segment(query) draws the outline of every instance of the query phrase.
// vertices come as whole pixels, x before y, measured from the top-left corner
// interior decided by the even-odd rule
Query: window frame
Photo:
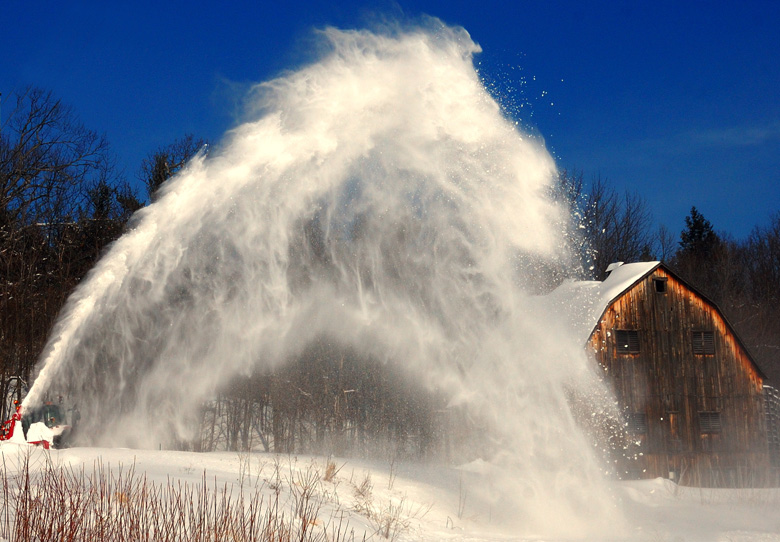
[[[654,277],[653,280],[654,292],[658,294],[666,294],[668,290],[668,281],[667,277]]]

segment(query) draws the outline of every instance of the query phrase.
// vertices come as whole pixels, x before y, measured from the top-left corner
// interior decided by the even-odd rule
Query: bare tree
[[[109,160],[108,145],[105,138],[86,128],[78,121],[72,109],[53,96],[51,92],[31,87],[16,95],[15,105],[2,129],[0,140],[0,205],[6,224],[24,226],[38,222],[48,222],[73,215],[82,186],[104,171]]]
[[[658,229],[655,238],[655,242],[658,258],[660,260],[666,262],[670,262],[676,253],[677,245],[674,236],[671,232],[665,225],[661,225]]]
[[[769,225],[765,227],[756,227],[751,233],[747,242],[747,248],[749,255],[749,270],[752,276],[751,287],[751,293],[753,297],[763,299],[775,306],[780,305],[780,211],[771,216]]]
[[[108,182],[112,169],[106,140],[80,123],[72,109],[48,91],[31,87],[15,95],[14,104],[0,131],[0,293],[0,378],[20,377],[29,382],[30,371],[52,322],[67,294],[79,278],[64,273],[58,254],[63,239],[73,239],[76,225],[88,186],[99,181]]]
[[[762,368],[767,372],[770,379],[776,387],[780,381],[780,211],[771,216],[768,226],[754,228],[744,245],[744,255],[741,261],[740,278],[744,286],[740,309],[741,320],[738,329]]]
[[[648,258],[652,241],[650,230],[652,218],[645,201],[636,193],[626,193],[621,197],[603,178],[597,177],[592,183],[583,205],[582,223],[588,255],[591,261],[590,268],[595,278],[603,280],[608,264],[617,261],[636,261]]]

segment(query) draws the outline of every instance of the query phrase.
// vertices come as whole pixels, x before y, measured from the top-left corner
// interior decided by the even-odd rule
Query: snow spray
[[[492,516],[512,520],[525,532],[587,533],[589,529],[615,528],[614,505],[600,479],[600,468],[569,410],[564,387],[591,378],[583,347],[562,335],[554,317],[529,292],[545,270],[569,261],[565,210],[549,197],[556,168],[540,139],[519,131],[483,86],[472,62],[479,48],[465,31],[433,21],[421,28],[380,32],[323,29],[324,53],[320,61],[255,87],[251,94],[251,119],[229,132],[218,150],[199,156],[164,186],[155,202],[137,213],[128,230],[110,249],[67,303],[40,361],[37,379],[25,402],[34,404],[53,386],[77,394],[83,432],[100,444],[155,448],[161,442],[190,437],[198,406],[225,382],[256,369],[279,367],[324,335],[383,363],[397,364],[427,386],[441,391],[487,428],[498,452],[485,460],[504,474],[483,484],[494,502]],[[299,242],[313,223],[318,232],[318,246]]]

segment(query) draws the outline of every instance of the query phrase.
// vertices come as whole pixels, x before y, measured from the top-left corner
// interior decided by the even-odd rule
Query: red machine
[[[26,442],[30,444],[43,446],[47,450],[52,445],[59,447],[63,444],[63,440],[70,436],[71,426],[65,423],[65,418],[60,407],[51,403],[47,403],[40,407],[32,409],[23,416],[22,411],[22,406],[15,401],[16,409],[10,420],[4,421],[0,427],[0,441]]]

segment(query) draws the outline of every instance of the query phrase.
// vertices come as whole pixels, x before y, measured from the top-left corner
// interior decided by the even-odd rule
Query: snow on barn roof
[[[589,338],[599,319],[612,301],[638,281],[647,275],[660,265],[659,261],[624,264],[615,267],[604,281],[569,281],[565,282],[547,296],[554,309],[566,319],[574,337],[580,344],[585,344]]]

